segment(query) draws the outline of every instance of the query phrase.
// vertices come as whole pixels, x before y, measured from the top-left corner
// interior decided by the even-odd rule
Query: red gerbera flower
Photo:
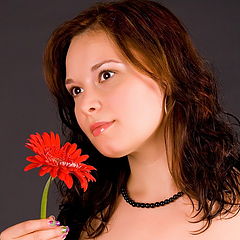
[[[70,144],[68,141],[62,148],[60,145],[60,138],[58,134],[55,135],[53,132],[47,133],[45,132],[41,135],[38,133],[30,135],[29,142],[24,145],[33,151],[38,155],[26,157],[26,160],[32,162],[24,168],[24,172],[25,171],[40,167],[39,175],[42,176],[48,173],[54,178],[57,177],[61,180],[64,181],[68,188],[71,188],[73,184],[73,180],[71,174],[75,175],[79,180],[84,191],[84,193],[87,189],[89,181],[97,181],[90,173],[91,170],[97,170],[92,166],[82,163],[90,156],[86,155],[81,155],[81,149],[77,149],[77,144]]]

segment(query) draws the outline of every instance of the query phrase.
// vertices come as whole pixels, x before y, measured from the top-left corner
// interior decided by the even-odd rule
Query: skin
[[[167,163],[165,143],[164,144],[162,119],[164,113],[163,106],[164,92],[154,80],[141,73],[123,58],[116,46],[104,32],[98,31],[89,31],[73,38],[66,57],[66,87],[73,96],[75,103],[75,112],[78,124],[94,145],[103,155],[114,158],[128,155],[131,172],[127,187],[133,199],[140,202],[153,202],[168,198],[179,191],[174,183],[169,171]],[[203,222],[194,225],[188,222],[195,213],[189,199],[185,196],[170,204],[161,208],[147,209],[134,208],[125,202],[120,195],[117,207],[108,225],[109,230],[100,235],[97,239],[102,240],[134,239],[143,240],[149,239],[150,235],[162,239],[225,239],[223,232],[228,231],[235,233],[230,239],[235,239],[235,235],[238,231],[239,216],[227,221],[215,219],[210,229],[200,235],[194,236],[189,232],[198,230],[203,226]],[[90,130],[90,125],[96,121],[111,121],[115,120],[114,124],[98,136],[93,136]],[[119,63],[109,63],[102,65],[96,71],[91,71],[92,66],[111,59]],[[83,233],[80,239],[85,239],[87,234]],[[110,71],[101,73],[104,69]]]
[[[114,44],[106,34],[100,31],[94,32],[91,31],[74,37],[71,42],[66,58],[66,87],[73,96],[75,103],[75,112],[78,123],[81,128],[93,144],[103,155],[114,158],[117,157],[128,156],[131,169],[131,175],[128,184],[128,189],[134,197],[147,201],[156,201],[160,198],[164,198],[171,196],[178,191],[173,181],[168,169],[166,157],[166,152],[163,135],[162,116],[163,118],[163,104],[164,92],[155,81],[147,76],[142,74],[123,58]],[[97,121],[111,121],[115,120],[112,126],[97,137],[93,136],[90,130],[91,124]],[[106,63],[93,72],[91,70],[92,66],[111,59],[120,63]],[[156,182],[164,182],[164,186],[152,184]],[[102,70],[108,70],[112,72],[105,72],[99,76]]]
[[[55,220],[55,216],[51,216],[46,219],[34,220],[29,220],[15,225],[8,228],[2,232],[1,231],[0,238],[2,240],[13,240],[11,239],[20,240],[26,240],[41,239],[62,240],[66,237],[66,233],[62,233],[62,228],[63,226],[50,225],[49,222]]]
[[[131,173],[127,186],[132,198],[140,202],[155,202],[168,198],[179,191],[174,183],[169,171],[167,163],[166,150],[163,137],[163,125],[162,120],[164,112],[163,107],[164,92],[154,80],[141,73],[126,61],[114,44],[104,32],[88,31],[80,35],[73,37],[66,58],[66,87],[73,96],[75,103],[75,113],[79,125],[97,149],[106,156],[114,158],[124,156],[128,157]],[[203,226],[202,222],[193,225],[187,221],[197,220],[191,218],[195,213],[188,198],[184,196],[172,203],[163,207],[148,209],[134,208],[125,202],[123,198],[119,196],[116,209],[108,225],[108,230],[95,239],[102,240],[142,240],[155,239],[172,240],[179,239],[186,240],[190,239],[199,240],[225,240],[227,232],[227,240],[235,240],[240,233],[239,225],[240,219],[240,214],[229,220],[218,218],[214,219],[210,228],[201,235],[190,235],[191,231],[199,230]],[[1,240],[62,239],[61,227],[47,225],[50,219],[31,220],[13,226],[2,232],[0,236]],[[97,121],[114,121],[113,125],[95,137],[90,130],[90,126]],[[79,240],[87,240],[86,233],[83,232]],[[106,63],[100,66],[99,64],[110,59],[116,61]],[[98,64],[98,68],[93,71],[90,69]]]

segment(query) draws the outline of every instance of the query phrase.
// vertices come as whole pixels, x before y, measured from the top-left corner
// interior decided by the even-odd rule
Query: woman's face
[[[136,152],[144,146],[153,140],[157,140],[157,132],[159,129],[162,118],[162,106],[164,94],[156,82],[152,79],[136,70],[132,65],[128,63],[124,57],[120,54],[118,49],[104,32],[100,31],[89,31],[74,37],[71,42],[66,58],[66,87],[73,96],[75,103],[75,112],[76,118],[80,127],[96,148],[104,155],[112,158],[125,156],[131,153]],[[103,126],[92,132],[90,128],[95,122],[113,122],[109,127]]]

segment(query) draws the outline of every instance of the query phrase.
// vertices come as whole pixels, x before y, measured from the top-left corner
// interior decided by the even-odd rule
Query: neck
[[[152,137],[148,141],[144,143],[144,146],[140,147],[138,151],[131,153],[128,157],[131,173],[127,185],[127,189],[130,195],[135,201],[144,202],[155,202],[164,199],[168,198],[175,194],[179,191],[176,186],[171,175],[169,170],[167,157],[165,143],[163,136],[162,134],[156,138],[156,136]]]

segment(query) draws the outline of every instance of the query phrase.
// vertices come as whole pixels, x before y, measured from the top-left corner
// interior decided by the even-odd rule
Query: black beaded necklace
[[[153,208],[161,206],[163,206],[172,202],[179,198],[179,197],[183,196],[184,193],[183,192],[179,192],[171,197],[162,201],[153,203],[144,203],[136,202],[128,196],[128,194],[125,188],[123,186],[121,189],[121,193],[126,202],[134,207],[143,208]]]

